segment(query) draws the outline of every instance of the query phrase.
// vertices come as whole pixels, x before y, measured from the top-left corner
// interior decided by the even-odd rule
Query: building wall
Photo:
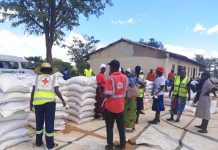
[[[154,69],[158,66],[165,64],[166,60],[166,54],[164,53],[157,53],[156,50],[149,48],[142,47],[126,43],[127,42],[121,42],[100,52],[91,55],[89,61],[94,72],[96,75],[99,71],[99,68],[101,63],[105,63],[106,64],[112,60],[112,59],[116,59],[120,61],[121,65],[124,69],[129,68],[129,67],[134,70],[135,66],[139,65],[146,74],[151,70],[149,69]],[[108,66],[106,74],[108,74],[109,67]],[[159,57],[158,59],[156,58]]]
[[[173,64],[175,67],[174,69],[175,71],[176,74],[178,69],[179,64],[181,66],[185,66],[186,68],[186,74],[191,78],[193,78],[194,71],[195,69],[195,77],[198,77],[200,66],[187,62],[183,61],[173,58],[170,57],[166,68],[166,72],[168,73],[171,71]]]
[[[199,71],[199,66],[198,66],[194,64],[182,61],[174,58],[168,57],[168,53],[157,50],[147,47],[139,46],[141,45],[130,44],[126,42],[120,42],[116,44],[101,51],[91,55],[89,61],[94,72],[96,74],[99,72],[100,68],[100,64],[104,63],[106,64],[112,60],[112,59],[116,59],[120,61],[121,65],[124,69],[129,68],[129,67],[134,70],[135,66],[139,65],[140,66],[141,66],[144,73],[146,74],[151,70],[149,69],[154,69],[158,66],[163,66],[166,70],[165,74],[165,78],[167,75],[170,71],[172,69],[172,65],[174,65],[176,70],[178,69],[178,65],[185,66],[186,68],[187,75],[191,77],[193,76],[193,71],[195,67],[196,73],[196,77]],[[107,67],[106,75],[108,75],[109,67]]]

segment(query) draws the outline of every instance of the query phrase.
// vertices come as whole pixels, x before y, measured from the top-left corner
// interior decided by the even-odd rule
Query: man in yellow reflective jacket
[[[64,107],[66,106],[66,104],[60,92],[59,91],[57,78],[53,75],[58,69],[53,67],[48,63],[42,63],[41,66],[40,66],[35,69],[35,73],[38,74],[33,84],[33,87],[31,95],[30,106],[30,110],[33,111],[33,105],[35,109],[36,125],[36,138],[35,145],[38,147],[42,146],[43,142],[42,141],[43,133],[45,134],[46,144],[47,148],[50,149],[54,148],[57,146],[54,142],[54,122],[55,118],[56,102],[55,104],[56,95],[61,99]],[[45,123],[45,131],[43,130],[44,126],[44,121]]]
[[[171,93],[173,92],[173,94],[171,102],[171,117],[166,120],[171,121],[175,120],[174,119],[173,117],[176,113],[177,117],[178,118],[174,121],[179,123],[181,115],[184,110],[186,104],[186,100],[190,100],[190,80],[186,75],[186,74],[185,70],[180,70],[180,74],[174,77],[174,78],[171,89],[169,93],[169,97],[171,97]],[[188,95],[188,99],[187,97]]]
[[[90,77],[94,76],[93,70],[91,68],[89,63],[87,63],[87,67],[88,68],[84,69],[84,74],[86,77]]]

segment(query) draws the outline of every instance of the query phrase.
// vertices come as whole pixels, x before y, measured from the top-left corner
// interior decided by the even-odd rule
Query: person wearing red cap
[[[160,112],[165,110],[163,99],[164,92],[163,92],[165,85],[165,79],[163,75],[163,74],[165,71],[164,72],[164,68],[159,66],[159,67],[156,68],[156,78],[153,85],[152,93],[151,93],[153,97],[153,101],[152,108],[153,111],[157,111],[156,112],[154,120],[148,122],[151,124],[158,124],[156,123],[160,122]]]

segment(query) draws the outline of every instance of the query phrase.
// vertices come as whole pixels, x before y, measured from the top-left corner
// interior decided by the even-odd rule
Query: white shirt
[[[42,84],[50,84],[48,83],[53,81],[53,77],[55,77],[56,78],[54,86],[57,87],[55,86],[59,86],[58,79],[58,78],[53,75],[48,75],[50,76],[46,75],[39,75],[39,77],[42,76],[46,76],[44,77],[48,76],[50,78],[45,79],[42,79]],[[34,78],[32,84],[34,86],[36,86],[36,80],[35,82],[36,78]],[[50,79],[51,81],[48,80]],[[52,83],[51,82],[51,84],[52,84]]]
[[[161,77],[157,77],[154,82],[153,85],[154,83],[154,93],[158,91],[161,87],[161,86],[165,86],[165,79],[163,75]],[[163,95],[165,93],[162,91],[158,93],[157,96]]]

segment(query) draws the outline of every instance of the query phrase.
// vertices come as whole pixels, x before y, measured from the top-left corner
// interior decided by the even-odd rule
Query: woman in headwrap
[[[207,133],[207,127],[209,122],[210,116],[210,111],[211,99],[210,95],[211,91],[216,97],[216,95],[215,91],[217,91],[217,88],[211,83],[210,78],[210,73],[206,71],[201,75],[201,79],[198,86],[197,85],[197,90],[199,93],[199,98],[196,111],[195,114],[195,116],[202,119],[202,121],[201,125],[197,126],[194,126],[202,130],[197,131],[200,133]]]
[[[136,115],[136,97],[132,96],[130,97],[126,96],[125,102],[124,113],[124,123],[126,128],[132,128],[132,131],[135,131],[135,125],[137,116]],[[129,69],[126,69],[126,77],[127,75],[129,86],[128,84],[128,89],[131,88],[133,88],[137,86],[137,79],[136,77],[132,72],[131,68],[127,68]],[[127,90],[127,95],[129,95],[128,91],[130,90]]]

